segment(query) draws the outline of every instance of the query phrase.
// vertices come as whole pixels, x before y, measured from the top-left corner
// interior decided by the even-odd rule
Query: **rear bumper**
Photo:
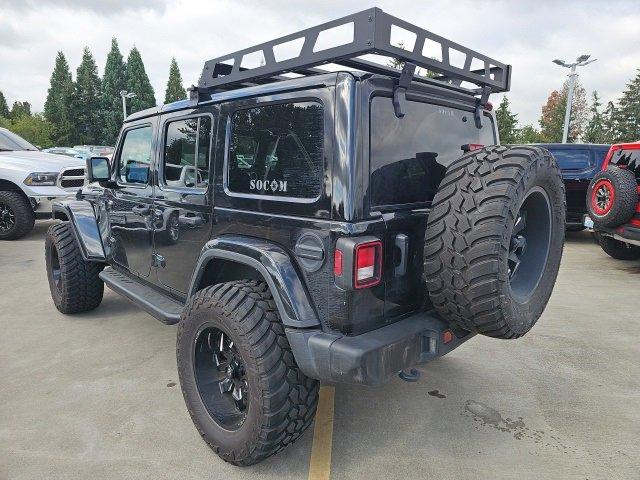
[[[298,365],[306,375],[323,381],[369,385],[377,385],[383,383],[402,370],[430,361],[451,351],[473,336],[471,332],[459,338],[454,335],[450,342],[444,344],[443,333],[450,328],[447,323],[430,313],[422,312],[386,326],[357,336],[344,336],[327,333],[314,329],[302,329],[286,328],[286,334]]]
[[[584,225],[591,231],[603,235],[608,236],[620,241],[630,244],[640,246],[640,227],[637,227],[631,224],[626,224],[615,228],[595,227],[587,214],[584,219]]]

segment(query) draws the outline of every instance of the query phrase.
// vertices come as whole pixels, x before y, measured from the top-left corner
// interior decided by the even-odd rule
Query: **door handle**
[[[395,237],[395,247],[398,248],[400,253],[399,260],[394,270],[394,274],[397,276],[402,276],[406,274],[407,270],[407,261],[409,240],[408,236],[404,234],[397,234]]]
[[[141,215],[147,215],[150,213],[151,207],[149,206],[145,206],[140,205],[132,207],[132,212]]]

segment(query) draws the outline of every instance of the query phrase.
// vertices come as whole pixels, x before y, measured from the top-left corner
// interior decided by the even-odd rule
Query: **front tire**
[[[566,212],[564,186],[559,168],[553,156],[542,148],[526,146],[491,146],[465,155],[451,164],[434,198],[427,225],[425,249],[425,278],[431,301],[439,313],[455,327],[497,338],[517,338],[528,332],[540,317],[549,299],[555,283],[563,250]]]
[[[235,465],[245,466],[257,463],[276,453],[296,440],[312,422],[316,410],[318,395],[318,381],[305,376],[297,367],[275,305],[267,285],[263,282],[244,280],[210,286],[196,293],[186,306],[177,334],[177,362],[179,378],[187,408],[196,427],[207,444],[224,460]]]
[[[628,260],[628,261],[640,259],[640,246],[632,245],[625,242],[619,241],[613,238],[599,234],[597,234],[597,240],[603,251],[613,258],[619,260]]]
[[[12,191],[0,191],[0,240],[13,240],[18,239],[28,234],[34,228],[35,216],[32,207],[27,197],[20,192]]]
[[[48,230],[45,241],[45,251],[46,269],[52,298],[57,309],[64,314],[71,314],[89,311],[98,307],[103,297],[104,284],[98,275],[105,265],[98,262],[88,262],[83,259],[79,248],[67,222],[52,225]]]

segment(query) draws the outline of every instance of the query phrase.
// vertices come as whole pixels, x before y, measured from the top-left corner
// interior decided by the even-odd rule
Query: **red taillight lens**
[[[361,244],[356,246],[355,252],[354,273],[354,288],[360,288],[370,287],[379,284],[381,279],[382,245],[381,241],[375,241]]]
[[[341,250],[336,249],[334,255],[334,275],[337,277],[341,277],[343,273],[343,254]]]
[[[475,150],[479,149],[484,148],[485,145],[481,144],[476,144],[472,143],[470,144],[465,144],[461,146],[461,150],[466,153]]]

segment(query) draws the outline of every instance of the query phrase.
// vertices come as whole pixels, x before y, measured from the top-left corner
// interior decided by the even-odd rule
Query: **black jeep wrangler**
[[[510,67],[374,8],[206,62],[198,86],[191,89],[190,99],[136,113],[125,121],[111,165],[99,156],[88,160],[89,183],[74,200],[56,204],[54,217],[64,221],[51,227],[46,238],[46,265],[54,304],[63,313],[87,312],[101,304],[104,283],[168,325],[177,323],[177,367],[188,411],[203,438],[223,459],[239,466],[259,462],[296,440],[315,418],[319,381],[376,385],[399,373],[405,379],[415,379],[417,371],[410,368],[444,355],[478,333],[498,338],[517,338],[527,333],[543,312],[554,285],[564,247],[565,197],[561,173],[552,155],[538,147],[500,146],[488,93],[509,90]],[[381,56],[403,62],[402,71],[374,62]],[[398,29],[411,39],[403,50],[393,41]],[[435,44],[441,53],[440,59],[427,55],[426,44]],[[348,41],[334,45],[337,29],[350,34]],[[244,60],[258,54],[258,65],[250,69]],[[332,63],[341,66],[341,72],[317,68]],[[416,74],[417,67],[433,72],[430,78]]]

